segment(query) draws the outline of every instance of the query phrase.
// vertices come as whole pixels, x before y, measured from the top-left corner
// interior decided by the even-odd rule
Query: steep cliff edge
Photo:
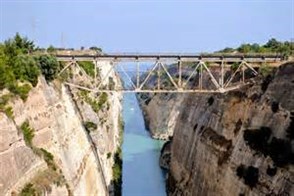
[[[185,106],[180,114],[175,127],[171,148],[171,158],[169,174],[167,182],[169,195],[288,195],[294,194],[293,141],[294,80],[294,67],[292,62],[281,67],[273,76],[269,76],[262,81],[257,79],[255,85],[237,91],[219,95],[193,95],[187,96],[183,103]]]
[[[38,191],[44,192],[48,195],[108,195],[113,193],[112,174],[113,158],[120,144],[121,127],[120,129],[121,94],[115,94],[99,95],[87,93],[87,102],[80,95],[82,91],[64,86],[57,81],[49,86],[42,76],[40,77],[37,86],[30,91],[28,98],[25,102],[18,98],[14,97],[8,103],[11,107],[12,114],[10,115],[0,112],[0,121],[1,135],[0,142],[0,195],[6,195],[17,194],[23,191],[30,191],[31,185]],[[120,84],[114,75],[111,75],[116,84]],[[95,107],[97,102],[94,100],[99,100],[99,107]],[[28,142],[27,138],[31,138],[32,142]],[[2,91],[1,95],[8,92]],[[103,65],[107,68],[111,65]]]
[[[179,109],[171,145],[166,145],[160,161],[164,167],[170,167],[167,182],[168,195],[266,195],[294,195],[294,174],[293,157],[294,145],[293,141],[294,83],[294,63],[292,62],[281,66],[275,73],[264,78],[255,78],[255,84],[236,91],[218,95],[202,94],[193,94],[185,95]]]

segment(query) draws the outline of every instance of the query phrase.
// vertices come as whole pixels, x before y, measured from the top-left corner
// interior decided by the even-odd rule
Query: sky
[[[13,36],[17,32],[33,40],[41,47],[47,47],[51,45],[58,47],[78,48],[96,46],[100,47],[106,52],[211,52],[227,47],[236,47],[243,43],[265,43],[268,39],[273,38],[283,41],[294,39],[294,0],[104,0],[98,1],[88,0],[0,0],[0,38],[1,42]]]

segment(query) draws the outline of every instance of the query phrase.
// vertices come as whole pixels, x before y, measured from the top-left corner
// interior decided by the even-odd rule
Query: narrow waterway
[[[159,165],[159,158],[160,152],[163,142],[152,139],[149,134],[145,129],[143,116],[137,100],[135,94],[129,93],[131,94],[125,94],[123,100],[123,119],[125,124],[124,131],[124,137],[122,149],[123,150],[122,195],[125,196],[165,196],[165,183],[164,174]]]

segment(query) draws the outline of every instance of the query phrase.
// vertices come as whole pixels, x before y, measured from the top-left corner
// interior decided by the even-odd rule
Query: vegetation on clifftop
[[[233,53],[237,52],[242,53],[277,53],[285,55],[286,57],[290,56],[294,54],[294,42],[284,41],[286,42],[279,41],[273,38],[269,40],[268,41],[268,42],[264,44],[256,44],[258,43],[251,44],[245,43],[247,44],[243,44],[236,48],[230,48],[228,47],[222,50],[221,50],[217,52],[224,53]]]
[[[33,42],[24,37],[22,37],[17,33],[14,38],[6,40],[4,43],[0,43],[0,90],[7,89],[15,95],[17,95],[25,101],[31,88],[36,86],[38,82],[38,78],[42,73],[48,82],[55,78],[60,66],[55,57],[48,55],[40,55],[34,56],[30,54],[37,49],[36,48]]]

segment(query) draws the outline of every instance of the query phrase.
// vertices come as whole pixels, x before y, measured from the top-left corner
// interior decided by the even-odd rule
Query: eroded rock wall
[[[146,127],[150,132],[151,137],[155,139],[168,140],[173,134],[174,129],[176,120],[181,110],[181,104],[184,98],[184,94],[146,94],[142,93],[137,95],[141,108],[143,112]]]
[[[67,185],[57,186],[53,183],[48,187],[44,188],[48,195],[66,195],[70,193],[74,195],[108,195],[108,190],[111,190],[112,168],[113,162],[112,157],[119,144],[120,137],[119,122],[121,106],[120,102],[121,98],[121,94],[109,94],[106,102],[99,112],[94,112],[89,103],[82,103],[75,89],[67,87],[57,82],[48,86],[44,78],[40,78],[37,86],[30,91],[28,98],[25,102],[17,98],[13,98],[9,103],[13,108],[13,119],[8,118],[4,113],[0,113],[0,126],[1,132],[0,137],[0,195],[9,195],[20,192],[24,185],[30,182],[48,168],[46,162],[38,156],[25,144],[22,132],[19,128],[26,119],[35,131],[34,133],[33,144],[36,148],[43,148],[49,152],[54,156],[54,161],[61,170],[65,178]],[[97,124],[97,128],[90,132],[85,129],[85,121],[90,120]],[[116,83],[120,84],[113,72],[111,75]],[[104,67],[111,66],[106,61]]]
[[[293,154],[293,140],[286,131],[290,125],[294,107],[293,101],[294,95],[294,66],[292,62],[281,67],[275,74],[273,79],[257,80],[255,85],[237,91],[219,95],[191,95],[186,98],[183,103],[185,106],[180,114],[176,124],[171,147],[171,156],[170,169],[167,183],[169,195],[267,195],[294,195],[294,181]],[[287,147],[291,154],[284,156],[285,148],[267,148],[266,154],[253,148],[248,144],[254,140],[256,146],[260,142],[267,146],[273,145],[275,138],[282,140],[281,145],[285,143],[290,144]],[[248,138],[244,137],[245,130],[260,131],[262,127],[271,130],[270,138],[255,141],[256,138]],[[280,159],[286,159],[286,163],[278,167]],[[273,173],[268,171],[273,168],[277,170]]]

